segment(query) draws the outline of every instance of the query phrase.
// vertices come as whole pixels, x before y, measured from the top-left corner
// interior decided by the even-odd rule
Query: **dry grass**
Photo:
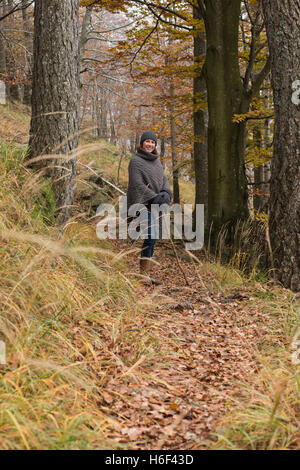
[[[1,139],[5,140],[6,143],[12,142],[22,144],[26,144],[28,141],[28,137],[30,121],[30,111],[28,107],[20,103],[16,104],[9,103],[6,105],[0,105],[0,133]]]
[[[7,362],[2,368],[0,418],[0,449],[43,449],[118,448],[119,444],[110,440],[110,432],[119,426],[118,420],[104,414],[99,410],[108,377],[120,368],[124,373],[147,349],[143,340],[134,345],[127,332],[136,328],[142,308],[137,301],[132,284],[126,280],[124,263],[108,245],[97,239],[94,228],[75,221],[68,225],[63,234],[47,223],[42,215],[44,200],[36,199],[39,185],[33,174],[22,167],[23,152],[2,146],[0,164],[1,211],[0,220],[1,245],[0,249],[1,267],[0,296],[1,309],[0,324],[0,338],[5,341]],[[130,360],[125,359],[132,345]]]
[[[92,136],[88,128],[86,132],[83,128],[81,132],[80,143],[81,147],[86,146],[87,148],[79,158],[80,163],[79,168],[80,172],[91,175],[91,172],[85,167],[80,164],[86,165],[102,172],[103,176],[113,183],[118,184],[121,189],[126,190],[128,178],[128,166],[130,159],[133,156],[128,153],[122,156],[122,151],[112,144],[105,140],[102,140],[97,137]],[[119,170],[119,182],[118,179],[118,168]]]

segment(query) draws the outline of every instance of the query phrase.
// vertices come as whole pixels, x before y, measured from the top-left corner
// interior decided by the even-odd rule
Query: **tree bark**
[[[136,148],[138,147],[140,143],[141,133],[142,112],[142,106],[140,105],[138,109],[136,120],[136,129],[135,144]]]
[[[93,7],[93,5],[91,5],[86,7],[85,13],[83,18],[81,30],[79,43],[80,59],[80,71],[82,72],[84,69],[84,58],[86,46],[88,40],[88,36],[91,23]]]
[[[206,232],[208,227],[207,221],[208,209],[208,170],[207,147],[207,110],[199,109],[199,100],[204,98],[206,94],[206,87],[204,77],[202,74],[202,69],[201,62],[205,56],[206,50],[206,42],[202,34],[200,33],[194,36],[194,56],[195,74],[193,82],[194,111],[193,115],[194,133],[194,140],[193,151],[195,178],[195,208],[197,204],[204,204],[205,224]],[[194,7],[194,19],[200,19],[201,17],[197,9]],[[196,213],[194,212],[194,218]]]
[[[0,80],[1,80],[5,81],[2,79],[6,78],[6,61],[5,42],[2,33],[2,29],[4,25],[4,21],[0,23]],[[5,12],[4,6],[0,4],[0,17],[4,16]],[[6,93],[7,95],[7,90]]]
[[[176,205],[180,203],[180,198],[179,177],[179,171],[177,167],[178,163],[177,159],[176,142],[176,131],[175,114],[174,99],[175,95],[174,90],[174,84],[171,78],[170,87],[170,97],[171,101],[170,108],[170,116],[171,148],[172,167],[173,183],[173,201]]]
[[[32,77],[32,56],[30,55],[32,52],[32,37],[30,33],[31,28],[31,24],[29,18],[28,12],[28,8],[25,8],[27,4],[27,0],[24,0],[23,3],[22,16],[24,32],[26,48],[27,50],[24,54],[25,58],[25,62],[26,78],[27,83],[24,84],[23,103],[27,105],[31,105],[31,97],[32,87],[31,83]]]
[[[261,212],[263,203],[262,198],[262,184],[264,180],[264,165],[259,165],[258,167],[254,167],[254,183],[255,183],[254,187],[255,193],[253,199],[253,206],[256,213]],[[263,148],[262,147],[262,137],[261,133],[260,124],[258,123],[253,132],[253,138],[255,146],[259,149]]]
[[[112,144],[116,145],[117,140],[116,136],[115,125],[114,117],[111,104],[108,101],[108,107],[110,126],[110,139],[109,139]]]
[[[165,140],[165,136],[162,136],[160,140],[160,157],[162,165],[165,171],[166,167],[165,156],[166,144]]]
[[[271,167],[271,163],[269,162],[263,165],[263,179],[264,183],[262,186],[263,197],[262,198],[262,211],[266,213],[267,215],[269,212],[269,205],[270,185],[271,173],[270,169]],[[271,127],[270,120],[271,119],[267,118],[264,123],[264,148],[268,148],[271,142]]]
[[[62,223],[68,219],[73,199],[74,187],[74,178],[76,174],[76,157],[68,155],[78,146],[79,82],[79,44],[78,21],[79,0],[58,0],[46,1],[40,0],[35,2],[34,35],[34,56],[32,102],[32,111],[29,147],[29,157],[33,158],[45,154],[57,154],[61,156],[55,159],[47,173],[51,178],[58,211],[57,222]],[[49,160],[42,160],[39,166],[48,166]]]
[[[19,87],[16,81],[17,64],[16,63],[12,46],[10,42],[6,37],[2,35],[2,39],[5,39],[5,46],[3,50],[5,55],[6,69],[6,96],[9,101],[13,102],[19,100]],[[13,10],[13,4],[11,0],[3,0],[3,14],[5,15]],[[5,27],[15,29],[15,20],[13,15],[10,17],[12,18],[6,17],[3,22]],[[4,46],[4,40],[2,46]]]
[[[274,265],[277,271],[279,281],[286,287],[298,292],[300,287],[300,158],[299,137],[300,105],[293,97],[295,82],[299,79],[300,61],[300,22],[300,0],[263,0],[263,6],[269,47],[271,59],[272,85],[274,95],[275,117],[274,142],[274,152],[271,167],[270,202],[270,213],[269,226],[271,245],[273,251]]]
[[[238,50],[238,34],[240,10],[240,0],[225,1],[221,0],[207,0],[205,20],[207,43],[205,70],[208,98],[209,119],[208,132],[208,222],[212,227],[212,242],[216,239],[219,231],[223,224],[228,224],[229,234],[231,228],[233,233],[237,220],[247,218],[249,214],[247,202],[247,184],[244,165],[245,133],[245,123],[236,124],[232,122],[234,114],[238,114],[247,111],[251,100],[243,95],[242,83],[240,77]]]

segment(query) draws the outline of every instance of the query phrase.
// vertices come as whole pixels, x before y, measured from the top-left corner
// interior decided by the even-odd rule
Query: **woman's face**
[[[143,149],[150,153],[154,150],[156,145],[155,143],[156,142],[150,139],[146,139],[148,140],[143,141],[142,146]]]

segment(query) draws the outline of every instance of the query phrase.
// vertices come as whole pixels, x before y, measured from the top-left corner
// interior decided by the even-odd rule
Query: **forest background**
[[[58,1],[0,0],[1,158],[1,306],[1,343],[5,340],[7,357],[1,387],[0,441],[3,448],[190,448],[297,448],[299,444],[298,418],[299,390],[297,335],[299,323],[299,184],[299,1],[144,0]],[[162,162],[173,186],[174,202],[205,204],[206,245],[194,258],[183,252],[181,245],[158,247],[160,266],[156,267],[165,284],[164,294],[139,289],[132,255],[137,249],[107,243],[96,238],[95,214],[98,203],[115,201],[119,191],[112,184],[126,191],[128,163],[144,130],[149,128],[157,132]],[[131,271],[124,261],[128,255],[133,264]]]
[[[2,78],[7,84],[8,99],[22,99],[25,104],[30,102],[30,80],[33,75],[32,114],[29,146],[31,159],[58,147],[62,153],[77,147],[76,137],[65,146],[60,145],[67,135],[76,134],[80,126],[90,121],[94,134],[133,152],[144,129],[151,128],[159,135],[161,159],[172,172],[174,203],[180,203],[179,178],[192,179],[195,186],[195,204],[205,204],[206,243],[215,248],[221,238],[231,247],[240,235],[240,224],[250,218],[265,224],[265,241],[260,239],[265,266],[269,266],[284,286],[299,290],[298,241],[298,188],[297,120],[291,108],[283,118],[287,105],[278,92],[278,115],[275,137],[276,151],[272,174],[270,169],[274,142],[274,108],[270,72],[273,64],[273,88],[284,72],[283,61],[276,61],[276,42],[282,33],[286,39],[283,53],[295,31],[282,21],[287,12],[284,5],[269,12],[269,5],[258,0],[222,2],[184,1],[163,2],[137,1],[82,1],[79,13],[80,33],[78,29],[78,12],[69,11],[75,16],[67,23],[62,20],[67,8],[62,9],[61,16],[54,3],[48,12],[37,3],[34,42],[33,37],[33,2],[1,2],[2,50],[0,67]],[[66,221],[73,198],[72,181],[77,169],[73,161],[70,175],[64,178],[61,171],[57,175],[60,184],[53,183],[58,212],[58,221]],[[63,98],[74,110],[73,115],[63,127],[60,134],[49,122],[58,118],[48,114],[56,94],[59,107]],[[67,55],[63,35],[69,27],[75,41],[79,41],[79,53],[68,55],[68,68],[74,81],[67,88],[59,87],[66,78],[59,69]],[[297,47],[286,61],[293,65],[288,81],[280,80],[286,89],[289,108],[298,107],[291,98],[297,91]],[[55,9],[57,22],[62,26],[54,44],[48,30],[40,25],[52,21],[48,14]],[[41,56],[55,67],[54,57],[61,64],[49,80],[45,67],[39,64]],[[277,12],[279,30],[275,32],[271,21],[267,40],[265,19],[272,18]],[[295,147],[293,155],[285,157],[284,139],[288,136],[296,141],[288,149]],[[285,178],[281,178],[283,158],[289,161]],[[283,129],[280,120],[294,122],[290,129]],[[290,20],[297,16],[297,5],[290,14]],[[78,72],[80,77],[80,94],[78,88]]]

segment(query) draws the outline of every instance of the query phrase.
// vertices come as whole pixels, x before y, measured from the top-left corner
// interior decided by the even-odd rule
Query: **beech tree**
[[[207,110],[202,107],[204,106],[199,106],[199,99],[203,99],[206,94],[206,86],[203,73],[202,75],[202,67],[205,60],[206,48],[205,32],[198,30],[194,37],[194,62],[195,66],[193,84],[193,98],[194,102],[193,123],[194,140],[193,151],[194,160],[195,182],[195,206],[198,204],[204,204],[205,212],[205,229],[207,233],[209,229],[207,222],[208,214],[207,215],[208,203],[208,169],[207,146],[207,123],[208,119],[207,114]],[[198,20],[202,17],[198,9],[194,7],[193,11],[194,19]]]
[[[300,108],[300,83],[299,79],[300,63],[300,45],[299,41],[300,33],[300,0],[263,0],[263,6],[269,47],[271,59],[272,85],[274,95],[275,117],[274,142],[274,152],[271,170],[270,199],[270,216],[269,225],[271,245],[273,250],[274,266],[277,271],[279,279],[285,287],[290,288],[295,291],[300,291],[300,159],[299,136]]]
[[[49,1],[37,0],[35,4],[34,33],[34,53],[32,95],[32,113],[30,130],[29,155],[30,159],[47,154],[59,154],[58,158],[53,159],[53,162],[49,168],[49,160],[40,160],[39,165],[48,167],[46,174],[51,177],[53,189],[57,206],[57,223],[63,223],[68,218],[73,199],[74,185],[74,178],[76,174],[76,157],[70,153],[76,149],[78,142],[79,74],[79,31],[78,22],[79,0],[55,0]]]

